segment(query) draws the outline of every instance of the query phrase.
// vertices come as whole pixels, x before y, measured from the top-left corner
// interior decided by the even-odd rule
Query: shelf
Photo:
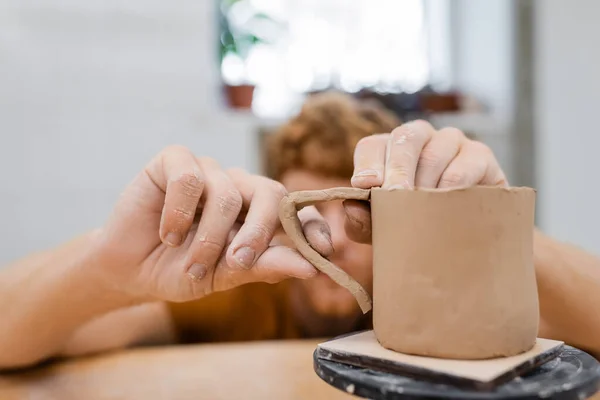
[[[472,134],[478,136],[508,136],[510,131],[505,124],[496,117],[490,114],[482,113],[441,113],[434,114],[428,118],[433,125],[438,129],[445,127],[453,127],[459,129],[468,134]]]

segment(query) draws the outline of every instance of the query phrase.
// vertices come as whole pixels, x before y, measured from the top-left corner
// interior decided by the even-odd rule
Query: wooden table
[[[318,399],[345,400],[358,399],[323,383],[312,370],[312,354],[318,341],[287,341],[283,342],[262,342],[219,345],[200,345],[137,349],[59,363],[17,374],[0,375],[0,399],[5,400],[101,400],[142,399],[146,400],[253,399]],[[600,400],[600,394],[592,398]]]
[[[111,354],[59,363],[16,374],[0,375],[0,400],[24,399],[33,400],[100,400],[141,399],[150,400],[167,399],[171,400],[230,399],[357,399],[324,383],[313,371],[312,357],[317,341],[288,341],[284,342],[265,342],[219,345],[200,345],[137,349]]]

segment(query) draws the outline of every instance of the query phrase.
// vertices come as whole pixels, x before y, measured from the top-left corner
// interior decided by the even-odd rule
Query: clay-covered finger
[[[406,123],[392,131],[387,144],[387,152],[385,160],[385,173],[382,188],[395,188],[412,189],[414,186],[417,166],[420,154],[422,150],[432,137],[435,131],[433,127],[426,121],[417,120]]]
[[[241,269],[230,269],[227,265],[220,263],[215,270],[213,291],[218,291],[227,290],[237,286],[253,282],[259,282],[276,283],[289,278],[307,279],[316,276],[318,272],[309,262],[296,251],[290,248],[283,246],[271,246],[265,250],[257,260],[252,268],[247,270]]]
[[[241,194],[244,206],[248,210],[239,231],[236,235],[228,249],[226,255],[229,265],[234,265],[244,269],[252,268],[255,262],[268,247],[275,233],[280,225],[278,213],[279,203],[286,193],[285,188],[278,182],[262,177],[252,175],[240,170],[233,170],[229,174]]]
[[[314,206],[304,208],[298,212],[298,217],[301,222],[304,235],[311,246],[324,257],[330,256],[334,250],[332,242],[330,227],[322,216]]]
[[[229,177],[219,166],[215,160],[202,158],[199,162],[206,177],[205,192],[205,200],[195,237],[190,245],[187,274],[197,280],[201,280],[213,269],[224,251],[230,231],[234,226],[242,205],[242,197]]]
[[[421,152],[419,158],[416,172],[415,183],[415,187],[433,188],[437,187],[443,173],[457,155],[463,142],[467,140],[465,136],[460,130],[453,128],[444,128],[434,134],[430,140],[425,146]]]
[[[371,236],[372,232],[371,227],[371,220],[370,205],[368,202],[353,200],[345,200],[343,204],[346,215],[345,222],[345,232],[350,240],[360,243],[371,243]]]
[[[147,167],[146,172],[154,184],[165,192],[164,205],[162,210],[159,234],[163,243],[174,247],[178,246],[184,241],[193,222],[197,207],[204,188],[204,181],[202,172],[193,154],[183,146],[171,146],[160,153],[158,157]]]
[[[377,134],[363,138],[357,143],[354,153],[354,170],[351,182],[353,187],[368,189],[372,187],[378,187],[382,185],[384,176],[386,147],[387,145],[389,134]]]
[[[477,142],[467,142],[461,148],[457,156],[453,160],[443,173],[438,184],[438,188],[459,188],[477,185],[485,178],[489,164],[489,157],[485,146]]]

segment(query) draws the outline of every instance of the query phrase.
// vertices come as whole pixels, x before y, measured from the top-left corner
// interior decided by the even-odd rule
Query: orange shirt
[[[223,342],[261,340],[290,339],[306,338],[292,311],[288,293],[289,289],[289,280],[277,284],[257,283],[248,284],[223,292],[214,293],[206,297],[195,301],[184,303],[170,303],[169,306],[178,338],[180,343]],[[367,329],[370,324],[369,318],[365,318],[355,330]]]

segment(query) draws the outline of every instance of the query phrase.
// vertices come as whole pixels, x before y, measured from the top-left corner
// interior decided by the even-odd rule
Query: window
[[[348,92],[356,92],[364,88],[385,93],[414,92],[428,85],[447,88],[450,84],[450,67],[448,37],[448,0],[223,0],[223,13],[234,36],[245,37],[245,49],[238,47],[235,52],[224,51],[221,68],[224,81],[231,85],[249,83],[256,86],[252,108],[257,115],[264,117],[285,117],[300,103],[307,92],[335,88]]]

